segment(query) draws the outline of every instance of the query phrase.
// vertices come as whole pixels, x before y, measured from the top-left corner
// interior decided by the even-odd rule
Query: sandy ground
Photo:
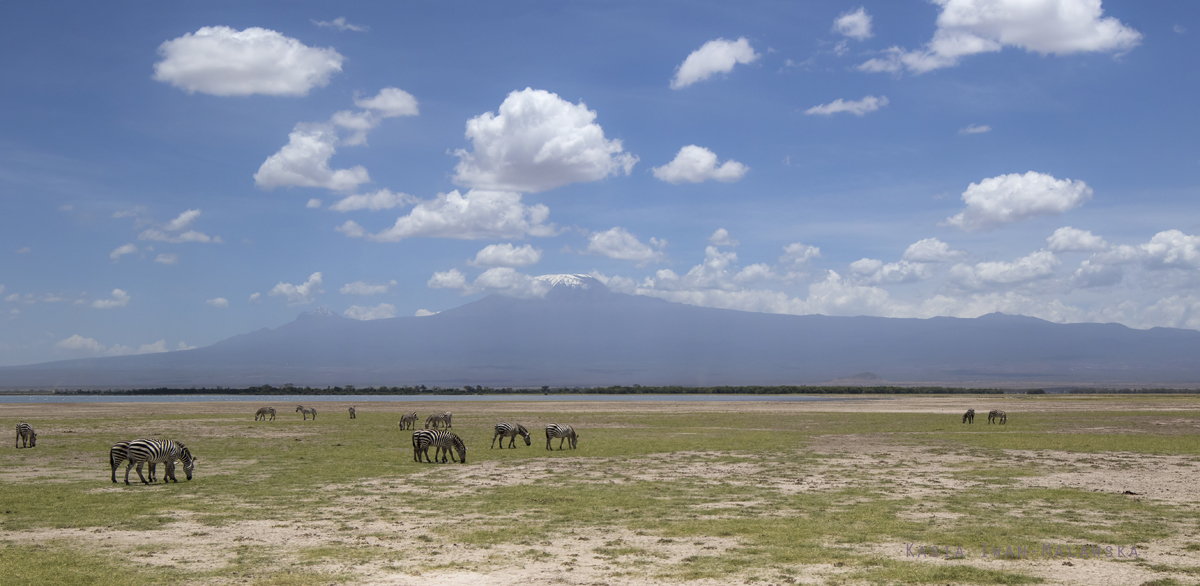
[[[247,520],[213,528],[184,518],[156,531],[118,531],[102,528],[0,532],[0,541],[32,543],[63,539],[95,551],[137,551],[133,559],[141,564],[195,568],[221,567],[232,558],[231,544],[260,545],[283,552],[312,547],[333,546],[368,549],[391,561],[318,566],[318,570],[352,576],[344,583],[371,586],[433,585],[600,584],[635,586],[662,583],[655,569],[685,563],[694,556],[714,556],[740,545],[734,538],[669,539],[622,530],[576,527],[539,544],[475,547],[445,542],[436,532],[443,519],[423,519],[415,514],[401,523],[356,523],[351,531],[335,520],[277,521]],[[897,442],[882,433],[817,437],[809,449],[820,457],[819,463],[799,472],[746,461],[729,461],[728,454],[698,451],[630,460],[580,457],[522,461],[519,465],[484,460],[467,467],[437,467],[436,472],[459,495],[505,485],[537,483],[566,467],[578,482],[612,484],[640,480],[686,479],[701,484],[712,479],[736,479],[787,494],[876,485],[885,477],[901,495],[936,501],[939,495],[975,486],[975,482],[955,479],[952,473],[975,455]],[[1171,412],[1200,410],[1200,398],[1029,398],[1010,396],[937,396],[868,398],[809,402],[570,402],[571,411],[643,412],[759,412],[778,415],[807,412],[936,413],[960,416],[965,405],[975,407],[985,425],[988,408],[1002,408],[1013,414],[1094,411],[1162,411],[1164,425],[1194,428],[1193,418],[1172,419]],[[992,456],[997,464],[1014,465],[1036,459],[1046,473],[1019,478],[1018,486],[1061,487],[1116,494],[1195,510],[1200,502],[1200,468],[1196,458],[1125,453],[1087,454],[1048,450],[1001,450]],[[1039,576],[1051,585],[1138,585],[1171,577],[1192,584],[1200,573],[1200,539],[1200,527],[1193,525],[1169,540],[1138,545],[1140,563],[1073,558],[1002,560],[981,557],[978,544],[966,559],[950,562],[938,556],[908,557],[905,543],[883,543],[861,548],[861,553],[928,564],[960,563]],[[252,414],[259,405],[274,404],[281,417],[295,417],[288,406],[260,399],[248,401],[181,403],[0,404],[0,420],[46,420],[130,414]],[[382,402],[354,403],[361,413],[455,410],[456,414],[555,411],[555,403],[469,402]],[[809,564],[788,571],[754,571],[744,582],[758,584],[838,584],[853,568],[832,564]],[[52,481],[42,470],[0,470],[0,488],[33,479]],[[634,560],[596,553],[601,545],[637,548],[649,553]],[[934,522],[954,516],[932,507],[905,513],[906,518]],[[349,402],[316,402],[321,417],[345,417]],[[697,507],[697,512],[759,506],[760,502],[734,500]],[[371,510],[372,496],[344,499],[338,506],[344,511]],[[384,480],[372,489],[386,491],[429,490]],[[211,584],[254,583],[255,575],[214,579]],[[727,584],[729,580],[696,580],[689,585]],[[909,463],[902,467],[877,467],[880,461]],[[1193,569],[1197,572],[1160,571],[1164,566]],[[623,474],[614,479],[609,470],[619,464]]]

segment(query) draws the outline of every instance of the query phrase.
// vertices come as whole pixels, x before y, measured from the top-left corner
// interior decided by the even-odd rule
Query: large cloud
[[[904,69],[917,74],[956,65],[962,57],[980,53],[1000,51],[1005,46],[1017,47],[1034,53],[1060,55],[1084,52],[1125,52],[1138,45],[1143,35],[1112,17],[1104,18],[1100,0],[931,0],[942,7],[933,39],[922,50],[908,51],[896,46],[888,49],[883,57],[871,59],[858,67],[865,71],[899,72]]]
[[[538,192],[573,183],[596,181],[611,175],[628,174],[639,158],[623,151],[621,140],[606,140],[603,130],[595,121],[597,113],[588,109],[584,103],[573,104],[550,92],[528,88],[508,94],[497,113],[487,112],[469,120],[465,136],[472,142],[472,150],[458,149],[454,153],[460,160],[456,166],[455,183],[471,187],[505,191]]]
[[[446,194],[439,194],[435,199],[418,203],[408,215],[399,217],[393,227],[375,234],[369,234],[355,222],[349,220],[337,229],[351,237],[366,237],[371,241],[394,242],[413,237],[433,237],[463,239],[502,238],[522,238],[526,236],[551,236],[557,232],[554,225],[545,223],[549,215],[549,209],[541,204],[526,206],[521,203],[522,194],[513,192],[473,190],[461,195],[457,190]]]
[[[832,30],[847,37],[853,38],[857,40],[864,40],[873,36],[871,30],[872,18],[866,11],[864,7],[859,7],[857,10],[844,13],[840,15],[835,21]]]
[[[671,89],[680,89],[707,79],[717,73],[728,73],[738,64],[750,64],[761,56],[754,52],[747,39],[743,37],[734,42],[721,38],[706,43],[690,54],[678,68],[670,84]]]
[[[1085,182],[1068,179],[1059,180],[1050,175],[1030,171],[1023,175],[1017,174],[1001,175],[970,184],[961,197],[967,206],[964,211],[947,219],[944,224],[970,231],[992,229],[1005,224],[1039,216],[1059,214],[1079,206],[1091,198],[1093,191]]]
[[[330,206],[331,210],[342,212],[361,210],[377,211],[399,207],[419,202],[416,197],[403,193],[398,193],[385,189],[371,193],[348,196]]]
[[[468,284],[464,275],[456,269],[435,273],[427,284],[430,288],[459,289],[463,295],[482,292],[491,292],[519,298],[543,298],[552,286],[547,282],[517,271],[510,267],[495,267],[487,270],[478,276],[473,283]]]
[[[367,170],[361,166],[335,170],[331,169],[329,162],[336,151],[338,136],[332,124],[299,123],[289,135],[289,143],[265,160],[254,177],[256,185],[260,188],[268,190],[283,186],[317,187],[338,191],[351,191],[370,180]]]
[[[1053,252],[1099,252],[1108,248],[1108,244],[1099,236],[1093,234],[1089,231],[1081,230],[1068,226],[1057,229],[1047,240],[1049,250]]]
[[[272,30],[253,27],[240,31],[224,26],[202,27],[195,33],[189,33],[161,44],[159,50],[162,60],[155,64],[154,79],[171,84],[190,93],[198,92],[221,96],[243,96],[256,94],[304,96],[313,88],[327,85],[332,74],[341,71],[343,56],[331,48],[312,48]]]
[[[1053,277],[1061,262],[1052,251],[1042,250],[1009,262],[998,261],[982,262],[972,265],[962,264],[953,266],[950,277],[966,288],[975,289],[983,289],[1010,286]]]
[[[615,259],[636,261],[640,265],[664,260],[665,255],[662,251],[667,242],[651,237],[649,246],[642,242],[635,236],[624,229],[619,227],[614,227],[609,230],[590,234],[586,252]]]
[[[694,145],[688,145],[681,148],[674,159],[666,165],[652,169],[654,176],[663,181],[674,184],[687,183],[697,183],[712,179],[724,182],[735,182],[745,175],[749,168],[741,163],[733,160],[728,160],[718,166],[717,155],[707,148]]]
[[[272,296],[284,296],[289,306],[309,304],[315,300],[315,296],[323,292],[321,288],[323,278],[321,272],[315,272],[310,276],[306,282],[299,285],[281,282],[277,283],[268,294]]]

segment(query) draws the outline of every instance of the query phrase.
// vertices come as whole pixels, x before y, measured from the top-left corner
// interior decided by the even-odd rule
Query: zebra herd
[[[192,480],[196,459],[188,448],[181,443],[171,440],[139,439],[138,440],[117,442],[110,449],[110,463],[113,483],[117,483],[116,471],[121,463],[127,461],[125,473],[125,484],[129,485],[129,472],[135,465],[139,477],[144,485],[155,481],[155,465],[161,463],[165,464],[163,482],[173,481],[177,482],[175,475],[175,460],[182,462],[187,480]],[[149,481],[142,473],[143,464],[148,465]]]
[[[1007,415],[1005,411],[996,409],[994,409],[988,412],[988,423],[990,424],[995,423],[1001,425],[1007,424]],[[962,423],[967,424],[972,424],[975,416],[975,409],[968,409],[962,419]]]

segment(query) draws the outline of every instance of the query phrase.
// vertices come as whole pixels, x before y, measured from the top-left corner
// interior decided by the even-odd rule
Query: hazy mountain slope
[[[1171,329],[1133,330],[1117,324],[1056,324],[1032,318],[994,314],[974,319],[943,318],[915,319],[776,315],[694,307],[651,298],[611,293],[597,282],[587,281],[554,287],[542,300],[493,296],[429,317],[407,317],[361,322],[318,310],[280,327],[236,336],[204,348],[171,353],[65,361],[0,369],[0,387],[216,386],[279,385],[392,385],[581,386],[619,384],[735,385],[740,384],[812,384],[870,370],[888,381],[1043,381],[1158,384],[1200,382],[1200,331]]]

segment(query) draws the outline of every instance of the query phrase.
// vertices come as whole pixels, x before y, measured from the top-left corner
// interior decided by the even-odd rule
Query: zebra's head
[[[454,436],[453,441],[453,446],[457,452],[459,456],[461,463],[466,464],[466,453],[467,449],[464,442],[457,436]]]
[[[302,412],[303,410],[303,409],[302,405],[298,405],[296,409],[296,412]]]
[[[194,468],[197,460],[191,453],[189,449],[185,447],[181,447],[179,458],[183,465],[187,480],[192,480]]]
[[[518,433],[522,436],[527,446],[531,445],[531,438],[530,434],[526,428],[522,424],[517,424],[517,429]]]
[[[36,444],[37,436],[36,432],[31,430],[30,433],[29,437],[30,441],[30,447],[36,447]]]

